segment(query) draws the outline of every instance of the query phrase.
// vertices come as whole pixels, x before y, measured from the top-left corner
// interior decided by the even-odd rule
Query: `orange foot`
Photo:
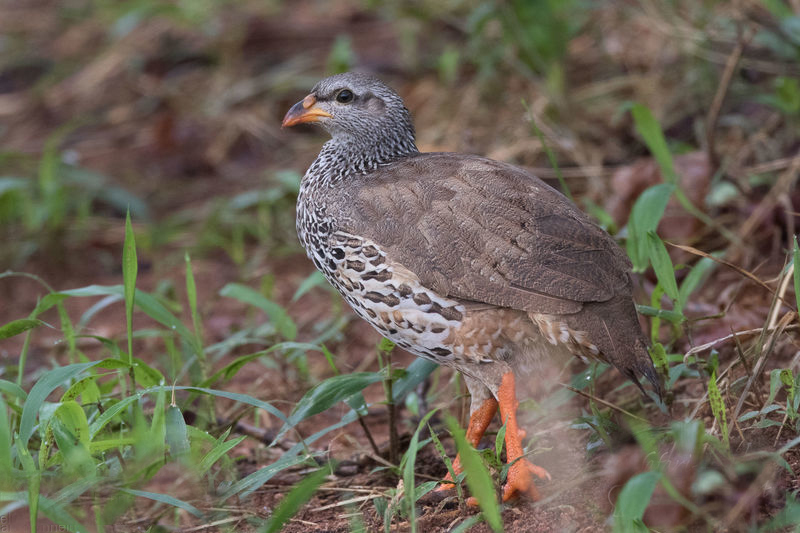
[[[551,476],[545,469],[533,464],[523,457],[522,439],[526,433],[517,425],[516,413],[518,402],[516,397],[514,373],[509,372],[503,375],[498,393],[499,407],[501,418],[506,424],[506,433],[505,437],[507,461],[511,464],[503,490],[502,500],[507,501],[518,494],[526,495],[535,501],[539,500],[540,496],[531,476],[549,480]]]
[[[493,398],[487,398],[471,415],[466,435],[466,439],[473,447],[477,447],[484,433],[498,409],[498,402]],[[448,472],[442,482],[436,490],[438,492],[451,491],[455,486],[453,476]],[[460,474],[463,470],[460,463],[460,457],[457,456],[452,465],[454,471],[456,475]]]
[[[526,495],[534,501],[540,500],[540,496],[538,490],[533,481],[532,476],[536,476],[540,479],[545,479],[550,480],[552,476],[543,468],[538,466],[523,458],[516,461],[509,469],[506,482],[503,488],[502,501],[507,501],[518,495]]]

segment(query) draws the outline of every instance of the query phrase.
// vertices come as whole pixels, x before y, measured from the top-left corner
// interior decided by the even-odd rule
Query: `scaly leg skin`
[[[490,397],[485,400],[476,411],[471,414],[466,435],[466,439],[473,447],[477,447],[483,435],[498,409],[498,403],[495,399]],[[439,491],[448,491],[454,488],[454,480],[449,471],[443,481],[436,490]],[[460,462],[460,455],[457,455],[452,465],[454,473],[457,475],[463,471]]]
[[[502,501],[507,501],[517,494],[526,494],[535,501],[541,498],[531,476],[551,480],[550,474],[544,469],[523,458],[522,438],[524,434],[518,427],[516,413],[518,406],[515,389],[515,379],[512,372],[508,372],[502,376],[501,386],[498,391],[499,406],[501,418],[506,424],[506,431],[505,435],[507,462],[512,464],[508,471],[507,480],[503,488]]]

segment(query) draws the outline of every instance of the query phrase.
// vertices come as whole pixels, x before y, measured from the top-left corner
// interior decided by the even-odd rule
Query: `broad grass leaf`
[[[659,342],[655,342],[648,351],[654,364],[659,371],[667,375],[669,371],[669,368],[666,351],[663,345]]]
[[[186,283],[187,299],[189,303],[190,312],[195,335],[195,343],[193,344],[199,357],[203,357],[202,346],[202,339],[203,335],[202,324],[197,306],[197,293],[195,280],[192,269],[190,256],[187,251],[185,255],[186,270],[185,271]]]
[[[661,126],[649,109],[641,104],[636,103],[632,105],[631,110],[635,126],[650,151],[656,160],[662,172],[663,179],[670,184],[677,184],[678,178],[675,170],[672,156],[665,139]]]
[[[364,389],[369,385],[380,381],[384,378],[383,374],[375,372],[362,372],[335,376],[329,378],[315,386],[302,397],[289,417],[289,424],[293,426],[305,419],[326,410],[341,401]]]
[[[629,479],[618,495],[617,501],[614,512],[614,523],[613,532],[618,533],[626,533],[636,531],[649,531],[642,521],[644,513],[649,503],[656,485],[661,477],[660,472],[648,471],[637,475]]]
[[[30,318],[25,318],[12,321],[0,327],[0,340],[9,338],[44,324],[46,324],[41,320]]]
[[[199,518],[203,518],[203,513],[193,505],[169,495],[157,493],[126,488],[123,487],[118,490],[134,496],[143,497],[182,509]]]
[[[268,315],[270,320],[275,326],[278,332],[285,338],[292,341],[296,338],[297,330],[296,326],[283,307],[265,297],[257,291],[245,285],[234,283],[229,283],[223,287],[220,291],[221,296],[233,298],[261,309]]]
[[[135,303],[137,308],[146,314],[151,318],[169,329],[174,331],[191,346],[194,342],[194,334],[179,320],[160,302],[152,295],[136,288],[135,293]],[[119,285],[113,286],[105,286],[91,285],[81,288],[63,291],[60,292],[69,296],[81,297],[114,296],[124,298],[124,287]]]
[[[227,441],[225,440],[230,433],[231,429],[229,428],[217,439],[212,447],[200,461],[197,467],[197,472],[198,476],[204,475],[215,463],[232,449],[244,440],[247,436],[241,436]]]
[[[34,460],[27,447],[27,443],[23,443],[22,438],[17,438],[14,442],[18,459],[22,467],[22,470],[26,477],[27,485],[27,497],[29,509],[29,517],[31,525],[31,531],[36,531],[39,504],[40,498],[41,474],[37,468]]]
[[[328,468],[322,468],[308,475],[291,489],[280,502],[274,510],[271,517],[262,531],[266,533],[276,533],[282,530],[283,527],[312,496],[324,481],[329,472]]]
[[[88,529],[79,522],[58,502],[44,496],[39,496],[39,510],[49,519],[56,524],[65,531],[80,533],[88,533]]]
[[[459,476],[464,474],[457,475],[453,468],[452,462],[440,440],[429,424],[428,427],[434,447],[444,463],[450,476],[455,483],[455,486],[459,502],[463,504],[463,493]]]
[[[124,294],[128,347],[128,361],[132,362],[132,341],[133,335],[132,318],[135,301],[135,288],[138,270],[138,264],[135,240],[135,236],[132,229],[130,214],[128,210],[126,215],[122,262]]]
[[[51,423],[51,427],[63,464],[62,472],[70,476],[76,476],[80,479],[92,479],[95,475],[95,463],[85,442],[81,441],[76,431],[86,434],[89,430],[82,430],[78,427],[69,425],[76,423],[74,412],[69,412],[59,417],[60,407]],[[73,404],[79,408],[73,401],[61,405],[71,406]]]
[[[798,524],[800,524],[800,504],[795,493],[788,491],[786,494],[786,502],[784,507],[765,525],[759,530],[764,532],[785,531],[798,531]]]
[[[144,392],[140,392],[138,393],[124,398],[110,407],[106,407],[104,411],[95,419],[92,422],[89,427],[89,431],[90,439],[93,440],[104,427],[118,415],[127,409],[130,404],[138,400]]]
[[[647,316],[649,316],[667,320],[672,323],[679,324],[685,321],[686,317],[681,313],[671,310],[659,309],[652,306],[637,304],[636,307],[638,313]]]
[[[795,292],[796,306],[800,309],[800,245],[798,245],[798,238],[799,237],[795,236],[794,248],[793,253],[793,280]]]
[[[681,309],[685,308],[687,302],[693,291],[698,287],[701,282],[715,267],[718,264],[710,258],[703,257],[693,266],[680,285],[678,301]]]
[[[99,362],[75,363],[74,364],[56,368],[45,373],[33,386],[24,405],[19,428],[19,441],[25,447],[33,433],[39,410],[46,399],[54,390],[65,382],[76,377],[82,373],[97,365]]]
[[[187,431],[187,427],[180,409],[175,405],[168,405],[165,417],[165,437],[169,452],[172,457],[181,460],[187,458],[190,450],[190,445]]]
[[[678,307],[675,311],[680,313],[679,300],[679,293],[674,270],[674,266],[663,242],[654,231],[647,232],[648,251],[648,255],[658,280],[667,295],[675,302]]]
[[[293,303],[298,300],[305,294],[315,287],[320,286],[324,286],[327,282],[324,276],[321,272],[315,270],[312,274],[311,274],[299,285],[292,298]]]
[[[415,466],[418,449],[419,437],[420,431],[431,417],[437,410],[435,409],[429,412],[423,417],[411,439],[408,449],[404,455],[400,465],[403,475],[403,479],[408,518],[412,532],[416,532],[416,507]]]
[[[302,441],[297,443],[284,453],[278,461],[259,470],[236,482],[223,493],[221,499],[224,500],[237,493],[240,498],[245,498],[282,470],[310,460],[310,455],[298,455],[319,439],[330,432],[341,428],[351,423],[357,419],[356,411],[350,411],[342,417],[340,421],[316,432]]]
[[[413,390],[429,376],[438,366],[436,363],[422,358],[417,358],[407,367],[404,375],[393,383],[392,390],[393,401],[398,404],[409,392]]]
[[[288,341],[275,344],[268,349],[237,357],[229,363],[217,371],[203,382],[199,386],[209,386],[217,381],[221,379],[229,379],[236,375],[241,368],[248,363],[255,360],[275,352],[320,351],[325,352],[326,348],[317,344]]]
[[[500,532],[504,529],[492,479],[478,453],[466,440],[464,432],[460,427],[456,419],[452,417],[447,417],[447,425],[455,441],[457,450],[465,475],[465,480],[472,494],[477,500],[487,523],[493,531]]]
[[[134,366],[134,372],[138,383],[144,387],[153,387],[161,384],[165,382],[165,378],[161,372],[155,368],[149,365],[139,358],[132,358]]]
[[[481,514],[475,514],[477,515],[470,516],[465,519],[450,531],[450,533],[465,533],[471,530],[471,528],[480,522],[483,517]]]
[[[250,494],[283,470],[304,463],[310,459],[306,456],[297,454],[291,450],[284,453],[278,460],[235,482],[222,494],[221,499],[223,501],[234,495],[238,495],[242,498],[246,498]]]
[[[634,203],[628,223],[628,239],[626,243],[627,250],[635,271],[640,273],[648,267],[648,232],[655,231],[664,213],[666,206],[675,187],[671,184],[663,183],[647,188]]]
[[[4,399],[0,395],[0,490],[5,490],[11,487],[13,464],[11,451],[13,442],[12,438],[13,432],[9,423],[7,407]]]
[[[60,303],[64,300],[69,296],[59,293],[52,292],[45,295],[38,303],[31,316],[37,316],[47,310]]]
[[[249,395],[207,388],[190,386],[180,386],[176,387],[170,387],[169,390],[184,390],[204,393],[217,397],[225,398],[258,408],[268,412],[282,421],[286,422],[288,420],[281,411],[267,402],[255,398]],[[146,392],[155,392],[159,390],[166,390],[166,387],[153,387]]]
[[[76,401],[71,400],[67,401],[63,401],[56,411],[55,416],[63,425],[75,438],[78,442],[87,445],[90,441],[90,436],[88,422],[86,415],[82,407]]]

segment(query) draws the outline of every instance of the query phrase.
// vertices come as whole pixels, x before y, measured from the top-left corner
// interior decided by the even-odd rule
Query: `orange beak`
[[[302,123],[309,123],[318,122],[323,117],[332,118],[331,114],[315,106],[316,102],[316,97],[310,94],[301,101],[292,106],[285,116],[282,122],[282,127],[290,127]]]

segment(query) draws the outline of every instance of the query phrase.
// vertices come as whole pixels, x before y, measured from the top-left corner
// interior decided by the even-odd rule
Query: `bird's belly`
[[[336,232],[329,238],[324,256],[315,262],[327,279],[342,295],[355,312],[373,326],[384,336],[415,355],[430,359],[440,364],[456,365],[477,355],[477,351],[467,349],[454,343],[455,333],[463,323],[466,313],[464,306],[460,301],[442,296],[422,285],[417,276],[400,265],[391,261],[383,250],[374,242],[346,233]]]

